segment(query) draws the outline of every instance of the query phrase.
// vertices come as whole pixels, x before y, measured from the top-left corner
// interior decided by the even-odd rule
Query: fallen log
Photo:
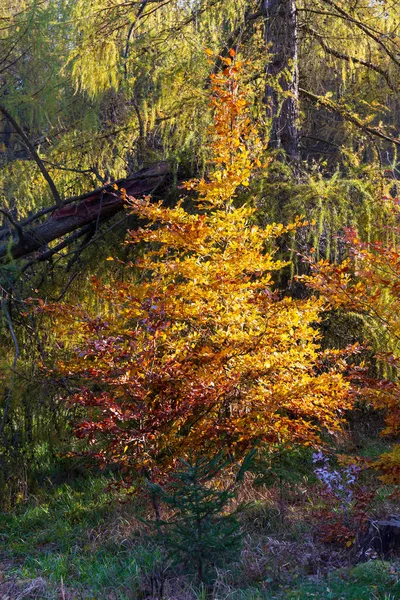
[[[141,170],[126,179],[120,180],[78,197],[74,197],[66,200],[60,204],[41,211],[25,220],[18,223],[14,234],[8,231],[0,232],[0,259],[2,263],[28,256],[42,248],[46,248],[48,244],[65,236],[86,227],[91,224],[97,225],[111,218],[126,207],[125,193],[120,190],[125,190],[127,196],[140,197],[152,194],[164,180],[170,171],[167,163],[163,162],[149,168]],[[33,223],[45,217],[38,225]]]

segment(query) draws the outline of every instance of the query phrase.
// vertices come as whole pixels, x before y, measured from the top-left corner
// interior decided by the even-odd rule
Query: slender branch
[[[42,262],[48,260],[60,251],[69,245],[74,241],[78,239],[90,231],[92,224],[88,224],[88,225],[68,236],[61,242],[52,248],[47,250],[43,252],[32,260],[31,260],[23,266],[20,272],[22,274],[30,267],[38,262]]]
[[[251,25],[260,17],[264,16],[264,10],[259,10],[253,13],[248,9],[245,14],[242,23],[234,30],[226,41],[223,50],[216,60],[212,73],[216,74],[220,71],[223,65],[222,57],[231,49],[237,50],[241,38],[248,39],[251,35]]]
[[[142,2],[140,6],[136,16],[131,25],[128,32],[125,49],[123,57],[124,57],[125,61],[128,59],[129,55],[130,47],[130,43],[133,32],[146,7],[148,0],[142,0]],[[125,77],[127,74],[127,72],[125,72]]]
[[[0,69],[0,74],[4,73],[5,72],[13,66],[27,54],[31,49],[31,47],[28,48],[28,49],[23,52],[11,62],[10,62]],[[2,61],[3,63],[5,62],[3,61]]]
[[[27,147],[33,158],[37,164],[43,176],[47,182],[49,186],[56,204],[57,206],[61,205],[62,201],[54,182],[46,168],[43,162],[40,158],[36,150],[33,145],[30,141],[21,127],[11,114],[7,110],[4,106],[0,105],[0,111],[7,119],[11,123],[15,130],[20,136]]]
[[[340,149],[340,145],[337,144],[328,140],[315,136],[303,133],[301,137],[303,138],[301,139],[309,139],[329,145],[338,149]]]
[[[71,258],[69,259],[66,267],[66,271],[69,272],[72,267],[79,259],[81,254],[86,248],[90,243],[90,242],[95,235],[98,230],[93,226],[88,232],[76,250],[72,254]]]
[[[80,174],[93,174],[99,179],[98,175],[96,171],[93,167],[88,169],[82,169],[67,167],[58,163],[55,163],[48,160],[43,159],[43,163],[45,163],[49,165],[55,169],[65,171],[72,172]]]
[[[123,223],[127,220],[128,216],[129,215],[125,215],[122,219],[120,219],[108,227],[103,231],[99,230],[93,234],[87,242],[83,241],[83,244],[76,250],[71,250],[66,253],[58,258],[57,260],[58,262],[61,258],[65,258],[71,255],[76,255],[77,251],[81,252],[88,247],[94,243],[97,243],[100,239],[104,237],[113,230],[119,227]]]
[[[386,134],[379,129],[369,126],[349,111],[331,100],[323,96],[319,96],[301,88],[299,90],[300,95],[311,101],[315,104],[318,104],[342,116],[347,121],[351,123],[366,133],[384,140],[399,147],[400,147],[400,139],[394,138]]]
[[[65,295],[71,285],[78,275],[82,274],[81,273],[78,269],[69,279],[67,283],[64,286],[62,290],[58,296],[54,299],[51,301],[57,303],[61,301]]]
[[[16,230],[20,241],[22,241],[24,236],[22,227],[21,226],[13,217],[8,211],[2,208],[0,208],[0,213],[4,215],[9,221],[11,224]]]
[[[139,139],[143,139],[145,134],[144,124],[143,121],[142,117],[140,113],[139,107],[135,100],[133,99],[132,98],[131,103],[133,107],[138,121],[139,131]]]
[[[350,22],[351,22],[355,25],[369,37],[375,41],[385,52],[398,67],[400,67],[400,60],[396,54],[390,50],[387,46],[382,40],[383,33],[376,32],[354,17],[334,1],[332,0],[321,0],[326,4],[335,9],[339,15],[340,15]]]
[[[330,47],[326,42],[322,34],[321,34],[311,27],[303,24],[302,29],[315,37],[325,51],[329,54],[336,57],[336,58],[364,66],[367,68],[376,72],[383,76],[391,89],[395,91],[396,88],[391,80],[388,72],[374,63],[350,56],[342,52],[336,50]]]

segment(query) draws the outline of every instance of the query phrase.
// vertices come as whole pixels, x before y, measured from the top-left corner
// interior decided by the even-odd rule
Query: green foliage
[[[360,164],[360,157],[355,153],[347,153],[338,155],[334,172],[330,172],[322,161],[313,163],[303,171],[299,180],[295,180],[290,166],[277,161],[273,162],[266,173],[253,182],[249,195],[257,207],[257,219],[264,225],[274,221],[286,223],[290,222],[294,214],[306,216],[311,225],[288,240],[282,249],[293,261],[293,271],[303,272],[302,255],[308,255],[310,247],[314,248],[316,256],[337,262],[342,259],[346,249],[341,239],[344,228],[356,226],[362,239],[368,241],[375,241],[378,236],[378,225],[396,222],[387,203],[381,200],[382,195],[389,195],[390,184],[383,176],[377,164]],[[391,234],[388,230],[387,235],[389,240]]]
[[[209,582],[213,576],[215,567],[223,565],[229,558],[236,555],[240,546],[241,538],[236,513],[229,512],[229,502],[235,497],[235,488],[248,466],[249,456],[243,463],[233,483],[229,484],[217,480],[231,463],[220,454],[211,459],[202,457],[189,462],[181,460],[179,469],[174,472],[172,479],[166,486],[148,483],[149,493],[156,504],[160,502],[171,510],[172,514],[167,521],[156,519],[159,539],[164,540],[166,552],[175,561],[184,560],[188,569],[195,569],[199,582]]]
[[[81,533],[83,528],[96,527],[112,510],[111,500],[113,496],[110,492],[104,490],[109,481],[104,477],[89,480],[81,479],[69,484],[65,484],[55,487],[47,483],[33,500],[28,505],[22,504],[12,513],[0,513],[1,549],[8,556],[14,556],[24,557],[30,554],[34,547],[57,542],[57,551],[62,552],[67,551],[77,535]]]
[[[113,482],[108,478],[102,477],[88,480],[82,479],[55,487],[46,485],[28,505],[22,505],[12,514],[0,513],[0,558],[16,566],[7,575],[13,574],[23,579],[46,578],[47,584],[42,596],[43,600],[52,600],[60,595],[59,588],[62,579],[69,588],[74,588],[74,597],[86,600],[109,593],[120,600],[130,598],[132,593],[137,597],[146,589],[146,582],[162,562],[162,550],[152,546],[135,536],[132,541],[120,538],[127,519],[140,514],[140,508],[132,503],[123,510],[116,503],[115,492],[107,491],[106,486]]]
[[[295,484],[301,481],[304,476],[309,475],[312,469],[311,452],[309,448],[281,443],[277,443],[265,448],[259,453],[258,460],[253,462],[252,471],[256,474],[255,485],[265,485],[270,487],[277,483],[281,486],[285,484]]]

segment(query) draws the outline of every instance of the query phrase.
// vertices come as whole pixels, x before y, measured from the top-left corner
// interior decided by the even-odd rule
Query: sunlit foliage
[[[371,398],[376,408],[384,410],[386,414],[386,427],[382,433],[396,439],[400,432],[400,392],[399,388],[400,348],[400,268],[399,233],[398,227],[382,227],[379,232],[383,241],[367,243],[361,241],[355,230],[347,230],[346,239],[350,254],[349,258],[339,265],[331,265],[325,260],[313,265],[314,277],[309,281],[312,287],[319,290],[333,305],[355,312],[363,318],[377,354],[377,359],[384,368],[383,374],[387,376],[379,380],[368,378],[361,373],[362,393],[365,399]],[[384,481],[388,483],[400,483],[400,447],[396,444],[390,453],[384,454],[376,464],[382,471]],[[398,205],[397,199],[393,205],[393,211],[398,218]]]
[[[316,444],[321,427],[331,433],[338,428],[345,409],[349,407],[348,386],[341,373],[344,366],[339,354],[334,354],[334,366],[319,348],[316,326],[324,303],[316,299],[294,300],[273,292],[273,275],[286,265],[274,257],[273,245],[277,237],[301,227],[300,220],[288,226],[274,224],[261,228],[253,224],[254,209],[247,206],[234,207],[235,193],[240,186],[247,186],[253,169],[267,168],[257,160],[261,144],[249,119],[245,93],[238,85],[239,63],[234,63],[233,57],[226,59],[224,73],[212,78],[212,106],[214,114],[210,148],[215,166],[209,178],[187,182],[185,187],[198,195],[197,213],[187,212],[182,201],[176,208],[166,208],[149,200],[129,199],[129,209],[145,224],[136,231],[131,232],[127,243],[143,249],[143,256],[125,267],[137,271],[136,282],[118,281],[105,285],[95,278],[94,289],[104,303],[104,313],[95,315],[76,305],[49,305],[45,309],[53,319],[59,337],[75,349],[71,359],[59,362],[58,369],[80,388],[69,400],[86,408],[87,417],[76,427],[76,434],[87,440],[91,453],[104,463],[113,463],[154,476],[167,472],[180,457],[223,450],[239,457],[253,445],[273,442]]]

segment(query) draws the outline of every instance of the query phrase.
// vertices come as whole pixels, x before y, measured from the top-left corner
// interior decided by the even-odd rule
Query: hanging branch
[[[0,111],[11,124],[22,139],[24,143],[27,147],[32,157],[37,164],[43,176],[47,182],[49,186],[55,202],[57,206],[61,205],[62,201],[54,182],[44,164],[33,145],[21,127],[11,114],[7,110],[4,106],[0,105]]]
[[[388,71],[369,61],[357,58],[358,57],[350,56],[332,48],[327,44],[322,34],[311,27],[307,25],[303,25],[302,28],[305,32],[309,33],[315,37],[325,52],[341,60],[344,60],[348,62],[361,65],[381,75],[386,81],[391,90],[395,91],[396,89],[393,82],[391,80]]]

